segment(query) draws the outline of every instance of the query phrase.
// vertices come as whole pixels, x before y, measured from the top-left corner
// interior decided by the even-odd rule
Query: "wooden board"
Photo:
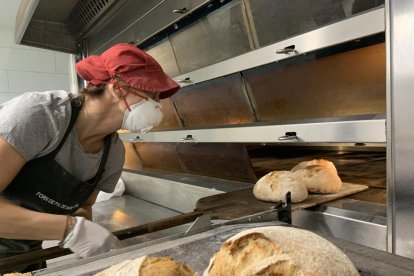
[[[255,198],[252,191],[253,187],[230,192],[206,197],[202,198],[197,201],[195,211],[210,212],[212,219],[232,219],[265,211],[275,206],[275,203],[261,201]],[[301,202],[292,204],[292,211],[300,210],[321,204],[366,190],[369,186],[350,183],[343,183],[341,190],[334,194],[310,194],[306,200]]]

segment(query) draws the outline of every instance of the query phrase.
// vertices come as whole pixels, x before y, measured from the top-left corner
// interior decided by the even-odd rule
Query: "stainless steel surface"
[[[71,29],[71,19],[69,19],[72,11],[80,1],[78,0],[64,0],[60,1],[46,0],[30,0],[28,1],[22,1],[16,18],[15,39],[16,43],[37,47],[71,53],[77,53],[79,49],[77,43],[77,35],[80,35],[80,32],[73,32]],[[97,19],[93,15],[104,6],[111,4],[113,0],[104,1],[106,2],[101,1],[98,6],[91,8],[89,6],[96,4],[89,0],[88,5],[88,15],[83,14],[82,21],[84,22],[88,20],[91,24]]]
[[[66,18],[67,23],[68,21],[70,32],[76,34],[79,36],[85,36],[96,22],[105,14],[107,14],[109,9],[115,4],[116,0],[89,0],[85,1],[79,1],[78,3],[70,13],[69,17]],[[48,11],[45,7],[46,16],[50,16]],[[121,1],[117,0],[118,5]],[[69,6],[66,10],[70,10]]]
[[[386,113],[386,58],[385,45],[383,36],[376,36],[354,42],[338,45],[303,55],[293,57],[276,63],[241,72],[251,96],[255,100],[258,119],[262,122],[273,122],[279,120],[304,119]]]
[[[184,88],[172,97],[179,115],[182,120],[184,128],[195,127],[209,127],[223,125],[233,125],[249,123],[254,123],[254,118],[249,99],[245,93],[243,80],[240,74],[234,74],[228,76],[210,81],[206,83]]]
[[[167,218],[181,214],[181,213],[170,208],[161,206],[155,203],[153,203],[144,198],[143,199],[126,194],[122,196],[113,198],[107,201],[98,202],[93,205],[93,221],[103,226],[112,232],[129,228],[162,219]]]
[[[110,266],[121,262],[125,260],[137,258],[144,255],[161,256],[170,256],[180,263],[184,263],[192,269],[201,274],[207,267],[210,259],[214,253],[218,251],[222,243],[227,239],[240,232],[254,227],[271,226],[285,226],[287,225],[276,222],[271,223],[259,223],[232,225],[218,227],[202,233],[186,237],[179,235],[174,236],[161,240],[156,243],[152,242],[139,244],[125,248],[99,256],[77,261],[63,266],[50,269],[39,273],[38,275],[91,275]],[[375,275],[380,276],[399,275],[403,276],[408,275],[413,275],[414,269],[414,264],[411,260],[359,245],[327,236],[323,236],[339,248],[345,252],[360,272],[362,276]]]
[[[196,219],[186,231],[185,230],[184,236],[187,236],[202,232],[211,229],[211,222],[210,215],[208,214],[204,214]]]
[[[389,154],[387,158],[388,178],[388,204],[389,230],[388,234],[389,246],[388,250],[393,253],[414,259],[414,222],[413,218],[414,214],[414,172],[412,165],[414,158],[414,134],[411,122],[414,115],[413,103],[414,71],[413,30],[410,26],[414,26],[414,2],[409,0],[388,1],[387,6],[388,54],[389,59],[388,68],[388,86],[387,92],[388,96],[387,123],[387,150]]]
[[[87,36],[87,49],[90,55],[100,53],[107,49],[111,45],[113,45],[119,42],[130,42],[134,40],[136,35],[134,30],[130,30],[137,22],[157,8],[161,3],[167,0],[147,0],[145,1],[130,1],[125,5],[114,11],[113,14],[106,19],[101,21],[92,33]],[[114,40],[109,46],[107,45],[110,41]]]
[[[385,31],[384,9],[380,8],[324,27],[293,37],[287,39],[259,49],[234,57],[176,77],[175,79],[184,79],[188,77],[193,81],[192,84],[209,80],[237,72],[278,61],[283,59],[290,58],[290,55],[279,55],[274,52],[277,50],[292,45],[296,45],[296,47],[302,51],[298,54],[303,54],[323,48],[345,42],[380,33]],[[183,87],[190,84],[181,83]]]
[[[317,1],[309,0],[263,0],[259,1],[251,0],[246,0],[249,4],[250,9],[248,10],[252,19],[250,24],[254,26],[257,34],[257,39],[260,46],[265,46],[278,41],[303,33],[311,31],[315,29],[341,20],[345,20],[357,14],[379,6],[384,4],[384,0],[364,0],[360,1],[338,0],[334,1],[328,0],[321,0]]]
[[[162,67],[163,69],[169,76],[174,77],[181,75],[173,51],[169,38],[167,38],[154,45],[149,49],[146,52],[155,58]],[[180,82],[180,80],[177,81]]]
[[[38,5],[40,0],[22,0],[20,3],[19,9],[17,14],[16,17],[15,35],[14,40],[16,44],[20,44],[29,23]]]
[[[353,120],[351,116],[346,120],[337,120],[340,118],[326,118],[323,120],[302,120],[302,123],[295,123],[281,122],[281,124],[269,125],[258,125],[216,128],[200,129],[173,130],[166,132],[151,132],[139,135],[141,140],[147,142],[183,142],[180,139],[189,135],[199,143],[219,143],[223,142],[242,143],[278,143],[278,137],[284,136],[288,132],[296,132],[298,137],[306,143],[383,143],[386,141],[385,124],[385,119],[376,119],[375,116],[366,116],[372,119],[367,119]],[[119,134],[122,140],[128,142],[137,135],[129,132],[128,134]],[[292,141],[285,141],[284,143],[289,143]]]
[[[100,30],[92,34],[87,38],[89,43],[88,47],[91,54],[98,54],[111,46],[121,42],[132,42],[137,45],[148,39],[168,26],[173,24],[187,14],[172,13],[174,9],[186,7],[189,13],[195,10],[209,1],[203,0],[177,0],[173,1],[161,0],[152,0],[150,1],[130,1],[107,21],[101,23]]]
[[[132,145],[133,150],[128,152],[126,161],[133,161],[128,164],[128,170],[139,171],[143,168],[165,171],[172,171],[198,175],[203,175],[246,182],[254,182],[257,180],[255,175],[244,144],[234,143],[204,143],[200,144],[193,141],[183,141],[179,143],[137,143],[125,145],[130,149]],[[135,153],[135,158],[132,157]]]
[[[322,211],[314,210],[302,210],[292,213],[292,224],[301,228],[307,229],[325,235],[331,236],[356,243],[380,250],[386,250],[386,218],[367,214],[363,210],[357,211],[346,210],[333,207],[328,207]]]
[[[165,207],[183,213],[194,211],[193,210],[198,199],[207,196],[222,193],[221,191],[214,189],[187,184],[180,182],[167,179],[158,178],[140,174],[125,172],[122,173],[122,178],[125,182],[127,193],[133,196]]]
[[[245,20],[243,5],[240,0],[234,0],[191,25],[184,28],[170,36],[171,42],[180,71],[184,73],[193,71],[201,68],[250,51],[254,48],[250,45],[248,24]]]

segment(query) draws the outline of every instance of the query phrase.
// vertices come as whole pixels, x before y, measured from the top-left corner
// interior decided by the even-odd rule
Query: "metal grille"
[[[80,0],[76,6],[73,10],[69,17],[69,23],[70,29],[72,33],[80,35],[90,28],[91,25],[112,5],[116,0]]]

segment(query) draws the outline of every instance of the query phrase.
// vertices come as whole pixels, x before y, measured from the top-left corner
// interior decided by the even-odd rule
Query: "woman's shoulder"
[[[9,101],[14,102],[26,103],[32,105],[48,106],[52,106],[61,105],[69,102],[73,98],[72,94],[66,91],[62,90],[49,90],[51,91],[37,92],[39,91],[27,92],[22,94]]]
[[[111,147],[113,150],[113,151],[117,152],[122,155],[126,152],[125,151],[123,143],[118,134],[116,132],[112,134],[111,141]]]
[[[34,92],[29,92],[16,97],[0,106],[0,113],[1,123],[0,130],[0,136],[7,141],[19,151],[26,160],[42,155],[50,149],[59,139],[63,134],[70,120],[71,108],[70,101],[71,97],[66,91],[56,90],[58,91]]]

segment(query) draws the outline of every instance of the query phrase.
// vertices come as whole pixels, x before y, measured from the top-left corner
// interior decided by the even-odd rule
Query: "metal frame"
[[[388,230],[388,251],[400,255],[410,258],[414,258],[414,235],[412,230],[414,226],[414,184],[414,172],[413,168],[414,152],[414,132],[412,126],[412,121],[414,117],[414,110],[412,104],[414,100],[413,90],[414,84],[414,54],[413,50],[414,44],[412,40],[414,21],[414,2],[410,0],[400,0],[396,1],[386,0],[387,52],[387,151],[387,184],[388,202],[387,206]]]
[[[14,39],[16,44],[20,44],[26,30],[40,0],[22,0],[20,4],[16,19],[15,37]]]
[[[384,8],[379,8],[330,25],[273,44],[238,56],[176,77],[175,80],[180,83],[182,87],[201,82],[220,77],[281,60],[297,55],[303,54],[334,45],[372,35],[380,33],[385,31]],[[295,45],[295,51],[291,52],[277,54],[276,51],[283,49],[291,45]]]
[[[125,142],[205,142],[211,143],[224,142],[247,143],[289,143],[293,142],[308,143],[385,143],[386,139],[385,126],[385,119],[381,118],[345,119],[341,120],[331,121],[315,121],[286,124],[264,125],[256,125],[236,127],[230,127],[168,131],[150,132],[145,134],[137,133],[124,133],[120,134],[120,138]],[[294,131],[297,135],[288,135]]]

